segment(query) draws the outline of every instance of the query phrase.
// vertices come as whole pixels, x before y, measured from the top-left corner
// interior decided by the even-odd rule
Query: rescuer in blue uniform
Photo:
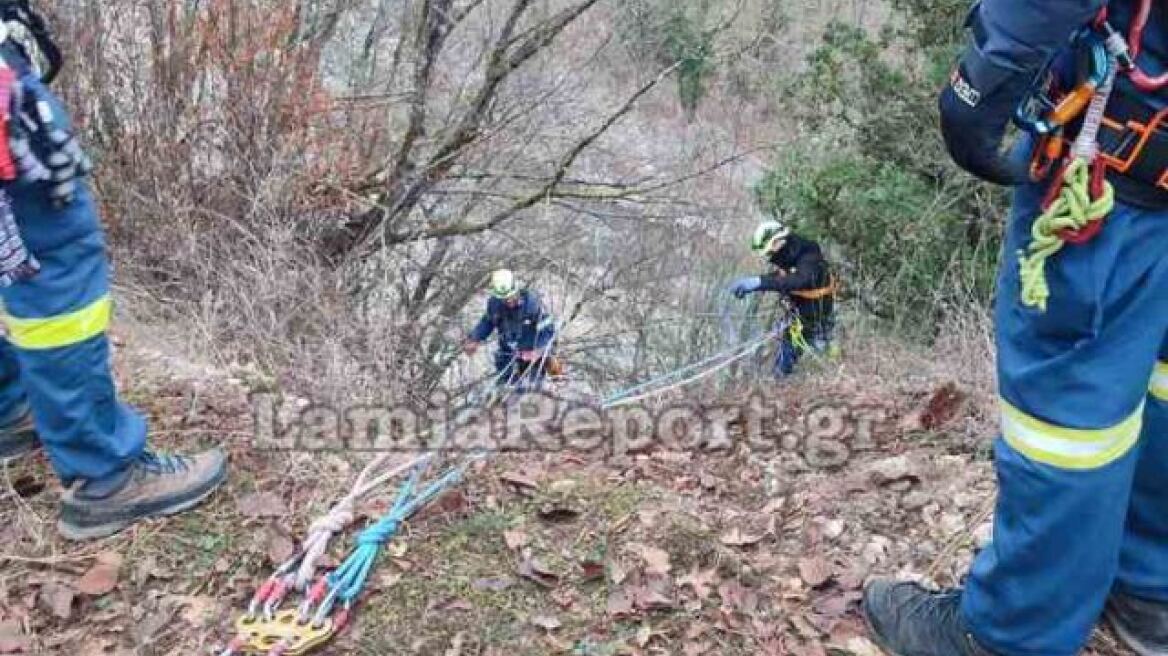
[[[108,329],[112,309],[107,258],[96,203],[83,179],[90,165],[71,132],[66,112],[30,64],[27,48],[9,36],[9,21],[24,23],[56,73],[61,57],[42,20],[22,1],[3,0],[0,6],[5,21],[0,29],[0,101],[4,131],[0,145],[0,279],[5,339],[0,341],[0,460],[23,455],[42,445],[65,488],[58,528],[69,539],[88,539],[112,534],[140,519],[177,512],[197,504],[225,479],[225,454],[215,449],[191,457],[160,454],[146,449],[147,425],[140,414],[119,400],[110,371]]]
[[[492,273],[488,285],[489,298],[486,310],[464,344],[464,351],[470,356],[493,334],[497,334],[498,348],[495,354],[495,366],[498,379],[502,382],[513,383],[521,379],[537,382],[551,369],[558,367],[558,361],[548,352],[555,334],[554,317],[546,311],[537,295],[528,289],[520,288],[512,271],[500,268]]]
[[[864,612],[876,641],[888,652],[905,656],[1005,655],[1010,656],[1068,656],[1080,652],[1100,616],[1106,616],[1124,642],[1141,655],[1168,653],[1168,230],[1168,132],[1162,126],[1168,53],[1168,6],[1157,0],[984,0],[970,17],[973,40],[940,98],[943,136],[955,162],[986,180],[1017,187],[1001,266],[995,311],[1002,432],[994,447],[1000,489],[991,544],[977,556],[964,588],[934,593],[909,582],[875,581],[865,591]],[[1049,58],[1071,45],[1073,34],[1113,34],[1108,50],[1119,65],[1096,143],[1106,172],[1086,188],[1054,171],[1034,177],[1025,160],[1036,150],[1033,136],[1008,155],[1000,152],[1004,132]],[[1076,221],[1072,230],[1047,230],[1051,212],[1081,213],[1086,205],[1103,208],[1098,221]],[[1084,206],[1060,203],[1068,190],[1086,189]],[[1039,237],[1056,248],[1032,267]],[[1068,123],[1067,137],[1074,138],[1076,127]]]

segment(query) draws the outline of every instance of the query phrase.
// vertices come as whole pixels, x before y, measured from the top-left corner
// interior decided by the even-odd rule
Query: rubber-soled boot
[[[0,460],[13,459],[27,454],[39,448],[40,444],[35,428],[30,410],[26,406],[12,421],[0,427]]]
[[[66,492],[63,497],[58,529],[65,538],[72,540],[86,540],[109,536],[143,519],[174,514],[192,508],[211,494],[226,479],[226,456],[221,450],[213,449],[194,456],[163,455],[146,452],[125,470],[105,479],[79,482]]]
[[[1151,601],[1113,592],[1106,604],[1104,616],[1122,642],[1140,656],[1168,656],[1168,603]]]
[[[991,652],[980,647],[965,627],[960,612],[961,594],[959,590],[932,592],[915,583],[876,579],[865,588],[863,603],[864,616],[872,636],[879,647],[892,656],[992,656]]]

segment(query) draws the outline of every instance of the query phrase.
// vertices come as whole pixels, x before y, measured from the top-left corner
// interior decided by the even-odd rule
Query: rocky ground
[[[988,540],[994,485],[984,437],[992,422],[980,392],[931,375],[889,385],[881,372],[824,368],[781,390],[785,417],[769,424],[778,450],[766,453],[739,445],[717,450],[658,450],[599,458],[557,453],[500,456],[475,468],[466,484],[413,520],[382,557],[351,629],[321,653],[482,655],[523,654],[761,654],[766,655],[879,654],[866,637],[856,608],[864,578],[880,574],[911,576],[946,585],[958,582],[977,546]],[[53,532],[58,488],[40,455],[4,467],[0,484],[0,653],[121,654],[208,654],[231,638],[233,620],[275,562],[287,557],[309,523],[341,495],[364,460],[358,456],[258,452],[251,448],[252,424],[247,377],[193,367],[162,354],[122,347],[118,356],[119,374],[129,399],[151,415],[155,442],[166,449],[225,444],[232,453],[232,480],[198,511],[165,521],[151,521],[110,539],[83,545],[64,543]],[[850,418],[838,443],[817,443],[795,430],[825,399],[871,419],[861,436]],[[388,506],[390,490],[364,504],[361,524]],[[1091,654],[1122,654],[1108,634],[1098,635]],[[352,544],[352,532],[334,546],[329,561],[337,563]]]

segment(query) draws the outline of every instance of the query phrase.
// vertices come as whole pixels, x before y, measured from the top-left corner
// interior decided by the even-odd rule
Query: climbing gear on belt
[[[1109,54],[1109,41],[1116,49],[1123,41],[1106,38],[1094,30],[1085,30],[1076,34],[1072,41],[1072,48],[1086,53],[1088,69],[1083,78],[1071,91],[1056,99],[1057,85],[1052,71],[1054,60],[1048,63],[1044,71],[1036,77],[1027,98],[1016,110],[1015,123],[1024,130],[1035,135],[1039,140],[1030,164],[1030,176],[1035,181],[1047,176],[1055,165],[1063,159],[1067,145],[1065,129],[1079,118],[1113,72],[1113,62]]]
[[[27,249],[17,226],[9,197],[0,190],[0,287],[7,287],[17,282],[31,278],[40,270],[40,264]]]
[[[1127,41],[1130,52],[1131,68],[1128,74],[1134,86],[1144,92],[1154,92],[1164,89],[1168,84],[1168,71],[1157,76],[1152,76],[1141,69],[1135,61],[1141,52],[1143,45],[1143,34],[1149,19],[1153,0],[1141,0],[1131,26]]]
[[[806,340],[804,333],[804,326],[800,318],[796,315],[792,315],[792,319],[786,329],[787,336],[792,345],[799,351],[806,353],[812,353],[815,351]]]
[[[52,83],[59,74],[64,65],[64,58],[60,49],[53,38],[45,20],[42,15],[32,9],[28,0],[0,0],[0,21],[6,24],[16,24],[22,26],[32,37],[34,43],[46,60],[47,67],[41,77],[41,81],[46,84]],[[27,47],[23,44],[19,45],[28,57]]]
[[[1100,231],[1104,219],[1114,208],[1114,189],[1106,179],[1105,160],[1099,156],[1098,137],[1121,62],[1129,59],[1128,45],[1111,30],[1106,38],[1100,36],[1096,26],[1075,41],[1089,44],[1095,69],[1105,71],[1103,82],[1094,88],[1069,155],[1047,151],[1048,143],[1039,147],[1039,156],[1050,161],[1031,168],[1039,170],[1056,161],[1069,159],[1054,177],[1040,216],[1035,219],[1031,227],[1032,239],[1029,245],[1018,253],[1020,267],[1021,303],[1045,311],[1050,293],[1045,274],[1045,263],[1067,243],[1080,244],[1090,240]],[[1054,126],[1059,132],[1077,116],[1058,116],[1065,123]],[[1099,55],[1102,46],[1107,61],[1101,65]],[[1106,23],[1102,15],[1098,24]],[[1053,132],[1041,136],[1050,137]]]
[[[78,179],[92,172],[92,164],[75,137],[56,116],[57,106],[32,68],[26,54],[8,33],[7,23],[0,21],[0,182],[12,182],[19,179],[26,183],[44,185],[52,207],[59,209],[72,203],[77,191]],[[14,11],[35,16],[27,6],[27,2],[7,2],[0,0],[0,19],[7,20],[8,13]],[[36,35],[38,31],[48,38],[42,22],[30,18],[30,31]]]
[[[1089,66],[1084,79],[1069,92],[1055,98],[1057,87],[1052,70],[1053,60],[1049,62],[1045,70],[1036,77],[1027,98],[1016,110],[1015,121],[1022,129],[1037,135],[1050,135],[1064,128],[1081,115],[1091,100],[1105,82],[1111,68],[1106,39],[1095,31],[1089,30],[1078,33],[1072,41],[1071,47],[1086,52]]]
[[[499,269],[491,273],[488,285],[488,290],[491,295],[500,299],[508,299],[514,297],[519,291],[513,272],[506,269]]]

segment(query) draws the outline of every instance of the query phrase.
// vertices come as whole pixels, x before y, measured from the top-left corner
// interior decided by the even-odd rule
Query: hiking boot
[[[64,494],[58,528],[61,534],[69,540],[86,540],[109,536],[142,519],[179,513],[197,505],[226,479],[226,455],[216,448],[193,456],[165,455],[145,452],[126,469],[103,479],[78,482]]]
[[[26,406],[17,414],[15,419],[0,427],[0,461],[17,458],[36,450],[40,445],[30,410]]]
[[[878,646],[892,656],[993,656],[990,652],[980,647],[966,629],[960,612],[961,590],[932,592],[915,583],[878,580],[866,585],[863,601],[863,613],[871,634]]]
[[[1113,592],[1106,602],[1104,615],[1122,642],[1140,656],[1168,656],[1168,603],[1146,600],[1115,592]]]

